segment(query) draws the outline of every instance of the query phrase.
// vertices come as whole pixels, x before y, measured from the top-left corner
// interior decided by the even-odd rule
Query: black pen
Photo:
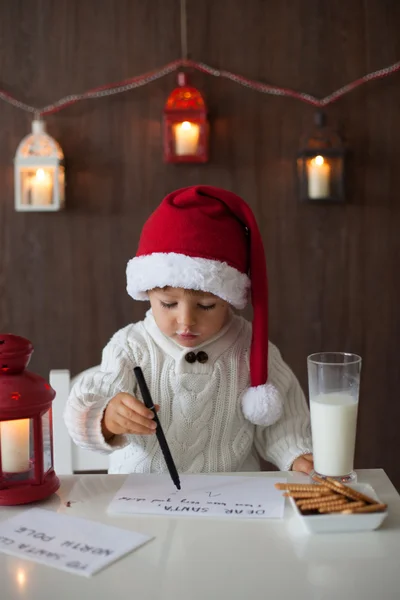
[[[141,367],[135,367],[134,371],[142,396],[145,406],[153,412],[154,416],[154,420],[157,425],[156,434],[159,443],[163,454],[171,477],[178,490],[181,490],[179,475],[174,462],[163,431],[149,390],[147,385]]]

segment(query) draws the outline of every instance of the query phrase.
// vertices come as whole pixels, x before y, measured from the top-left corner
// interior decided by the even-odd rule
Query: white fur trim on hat
[[[173,253],[153,253],[153,254],[136,257],[129,261],[126,270],[128,295],[137,300],[148,300],[147,291],[156,288],[161,288],[167,286],[198,290],[211,293],[227,301],[236,308],[241,309],[246,306],[250,281],[249,277],[226,263],[204,258],[192,257],[183,254]]]
[[[272,383],[251,387],[245,392],[242,398],[242,410],[246,419],[256,425],[272,425],[281,418],[283,411],[283,403],[278,390]]]

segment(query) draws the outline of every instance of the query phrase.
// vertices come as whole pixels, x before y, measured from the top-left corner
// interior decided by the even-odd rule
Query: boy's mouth
[[[182,339],[184,339],[189,340],[194,339],[200,335],[199,333],[189,332],[191,331],[183,332],[180,331],[176,332],[176,335]]]

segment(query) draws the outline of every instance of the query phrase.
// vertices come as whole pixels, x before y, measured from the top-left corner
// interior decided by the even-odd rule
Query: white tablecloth
[[[290,506],[286,506],[284,520],[243,520],[237,521],[155,516],[111,516],[106,514],[106,507],[123,482],[125,475],[91,475],[63,477],[59,493],[37,506],[71,515],[79,516],[155,536],[154,540],[89,579],[0,553],[0,600],[7,600],[160,600],[250,600],[254,599],[285,600],[396,600],[400,598],[400,497],[383,470],[358,470],[359,482],[368,482],[389,506],[389,516],[379,531],[364,533],[309,536],[300,529]],[[0,521],[10,517],[25,508],[0,508]],[[277,477],[278,473],[245,473],[249,476]],[[299,474],[285,473],[292,480],[299,480]]]

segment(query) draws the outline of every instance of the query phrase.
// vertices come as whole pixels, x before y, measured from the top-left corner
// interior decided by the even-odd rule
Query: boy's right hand
[[[156,424],[153,419],[155,415],[142,402],[130,394],[121,392],[112,398],[108,404],[104,413],[102,421],[102,432],[107,442],[113,435],[126,434],[150,435],[155,433],[156,428]],[[156,411],[160,407],[156,404]]]

